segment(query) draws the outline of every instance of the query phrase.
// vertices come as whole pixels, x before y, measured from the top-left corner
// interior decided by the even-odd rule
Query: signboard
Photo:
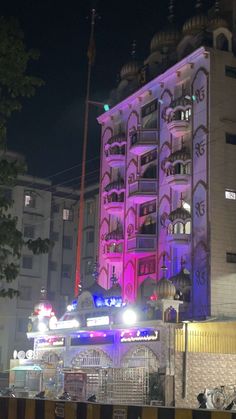
[[[120,342],[123,343],[142,342],[148,342],[157,341],[161,338],[160,337],[159,331],[155,330],[135,330],[133,331],[127,332],[123,332],[121,333]]]
[[[36,343],[38,348],[53,347],[61,347],[65,346],[65,338],[63,337],[50,337],[46,338],[43,338],[37,339]]]
[[[114,342],[114,335],[103,333],[105,334],[103,334],[99,336],[95,335],[91,336],[90,335],[84,336],[78,335],[80,336],[71,337],[71,346],[90,345],[110,344],[113,344]]]
[[[100,326],[105,325],[109,325],[109,316],[99,316],[101,317],[87,318],[87,327]]]

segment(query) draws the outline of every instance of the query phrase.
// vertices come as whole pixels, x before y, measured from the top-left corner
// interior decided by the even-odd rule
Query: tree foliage
[[[35,93],[36,88],[43,84],[42,80],[28,74],[28,68],[31,61],[37,59],[39,55],[37,51],[33,50],[27,50],[25,45],[23,32],[20,28],[19,22],[14,18],[8,18],[0,17],[0,297],[7,297],[12,298],[20,293],[11,284],[17,277],[19,270],[19,261],[23,247],[26,246],[35,254],[46,253],[49,249],[50,243],[48,239],[25,240],[21,232],[17,227],[17,218],[11,214],[11,209],[13,205],[13,201],[6,192],[16,184],[18,175],[23,174],[26,168],[18,161],[13,161],[8,158],[5,150],[7,134],[7,122],[13,112],[21,110],[22,103],[22,98],[27,97],[32,97]]]

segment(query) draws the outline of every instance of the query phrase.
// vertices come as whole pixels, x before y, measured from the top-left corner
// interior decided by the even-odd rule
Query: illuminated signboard
[[[98,335],[96,333],[92,334],[94,333],[91,334],[74,336],[75,337],[71,337],[71,346],[93,345],[104,344],[113,344],[114,342],[114,335],[110,334],[103,333]]]
[[[122,297],[117,296],[105,297],[106,298],[99,296],[94,296],[94,300],[96,307],[122,307],[123,304]]]
[[[134,331],[127,332],[123,332],[121,333],[120,342],[123,343],[142,342],[147,342],[158,341],[160,337],[159,335],[159,331],[155,330],[132,330]]]
[[[100,316],[102,317],[87,318],[87,327],[91,327],[105,325],[109,325],[109,316]]]
[[[38,348],[53,347],[61,347],[65,346],[65,338],[63,337],[50,337],[46,338],[41,338],[37,340],[37,346]]]

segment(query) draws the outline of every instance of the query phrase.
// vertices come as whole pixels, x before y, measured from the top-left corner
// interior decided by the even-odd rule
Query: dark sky
[[[25,35],[26,46],[39,49],[41,55],[39,61],[30,68],[31,73],[40,76],[45,82],[45,86],[38,89],[36,96],[24,102],[22,111],[11,118],[8,131],[8,148],[23,152],[27,157],[29,173],[37,176],[46,177],[79,164],[81,159],[83,128],[83,107],[85,92],[87,61],[87,53],[90,25],[90,20],[85,18],[90,14],[91,0],[37,0],[9,0],[1,5],[1,15],[18,16]],[[168,0],[119,0],[96,0],[96,8],[102,19],[97,20],[95,31],[96,45],[96,60],[93,69],[91,99],[102,101],[108,96],[108,92],[116,85],[117,76],[123,64],[130,59],[131,46],[133,39],[137,41],[137,59],[142,60],[148,56],[150,41],[155,32],[166,26]],[[99,154],[99,130],[94,121],[98,114],[96,109],[91,109],[90,117],[91,123],[87,158],[96,158]],[[176,0],[176,19],[180,25],[193,11],[194,0]],[[52,179],[57,183],[64,179],[69,181],[79,176],[80,166]],[[88,173],[92,172],[90,178],[96,177],[99,159],[88,163]],[[79,179],[75,179],[74,184],[79,183]],[[206,4],[214,1],[205,0]]]

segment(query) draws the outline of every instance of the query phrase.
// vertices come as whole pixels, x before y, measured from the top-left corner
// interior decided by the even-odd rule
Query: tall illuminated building
[[[178,298],[184,302],[181,308],[181,318],[204,318],[208,316],[231,316],[236,314],[234,299],[236,272],[236,179],[235,175],[236,141],[235,95],[236,91],[236,63],[232,33],[232,24],[224,18],[229,16],[226,5],[215,1],[209,11],[204,10],[200,1],[196,1],[194,15],[185,22],[181,31],[176,28],[172,0],[169,6],[168,28],[154,35],[150,45],[150,54],[141,67],[134,59],[122,67],[119,86],[111,92],[110,100],[113,108],[99,117],[102,133],[100,209],[100,270],[99,283],[107,289],[111,286],[109,279],[114,268],[122,289],[123,299],[131,302],[155,298],[154,291],[156,282],[161,276],[161,269],[164,254],[168,272],[168,276],[176,286]]]

